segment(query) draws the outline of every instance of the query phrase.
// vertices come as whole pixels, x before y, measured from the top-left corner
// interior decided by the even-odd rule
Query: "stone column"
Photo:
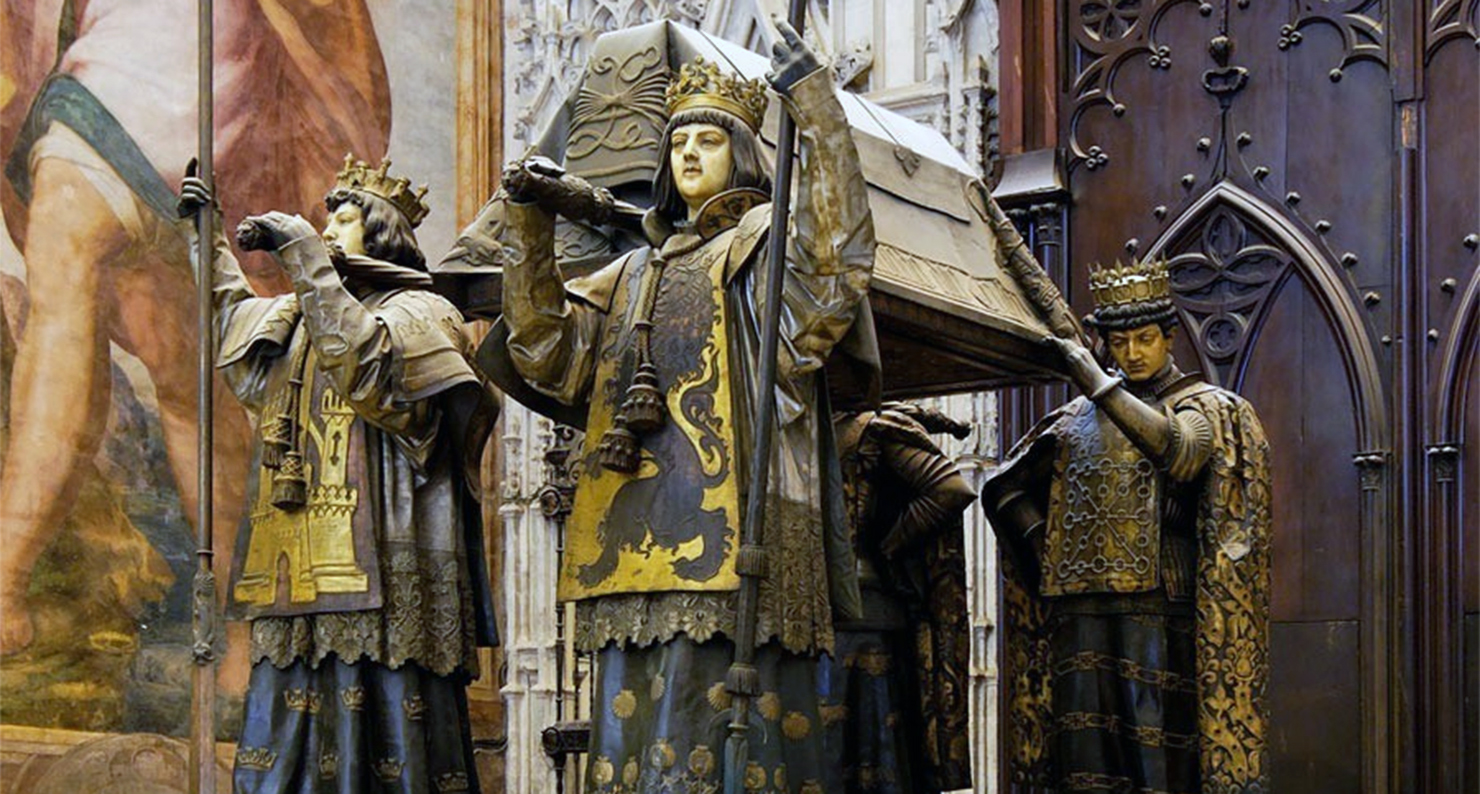
[[[553,764],[541,748],[540,733],[555,722],[558,692],[556,624],[557,524],[546,516],[540,502],[545,476],[544,452],[553,436],[551,422],[511,400],[506,400],[502,419],[500,489],[500,516],[505,546],[501,581],[506,609],[501,629],[507,674],[502,690],[508,721],[505,792],[552,792],[556,790]]]

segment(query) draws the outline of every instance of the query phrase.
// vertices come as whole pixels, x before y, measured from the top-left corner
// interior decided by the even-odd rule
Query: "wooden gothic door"
[[[1019,95],[1004,89],[1004,150],[1058,149],[1066,219],[1061,241],[1069,298],[1082,313],[1091,309],[1086,265],[1131,255],[1167,257],[1183,320],[1178,361],[1252,400],[1272,437],[1275,486],[1271,708],[1273,790],[1282,792],[1476,791],[1476,708],[1477,611],[1480,607],[1480,406],[1480,278],[1476,269],[1480,208],[1480,0],[1060,0],[1004,9],[1004,58],[1026,84]],[[1035,100],[1035,81],[1058,91]]]

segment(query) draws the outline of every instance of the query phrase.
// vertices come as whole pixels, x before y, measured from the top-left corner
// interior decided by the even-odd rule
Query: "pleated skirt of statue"
[[[474,761],[464,675],[437,676],[410,661],[396,670],[365,659],[349,665],[333,654],[313,668],[300,658],[281,670],[265,659],[254,664],[246,696],[244,725],[232,774],[235,794],[447,794],[479,791]]]
[[[1074,596],[1057,599],[1049,626],[1053,661],[1052,698],[1054,721],[1050,743],[1059,792],[1161,794],[1195,794],[1200,791],[1195,667],[1195,623],[1190,604],[1172,607],[1159,592],[1126,597]],[[1146,611],[1114,611],[1123,604],[1152,606]]]
[[[681,633],[670,640],[641,648],[609,644],[598,653],[586,791],[592,794],[715,794],[724,790],[724,756],[732,700],[723,683],[733,657],[733,642],[719,636],[700,644]],[[787,652],[772,643],[757,649],[755,664],[759,672],[761,695],[751,703],[748,761],[742,773],[742,789],[749,794],[844,794],[824,744],[819,709],[819,669],[816,659]]]

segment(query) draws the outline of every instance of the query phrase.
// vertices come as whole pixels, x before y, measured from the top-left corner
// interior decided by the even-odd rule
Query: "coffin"
[[[969,164],[938,132],[847,92],[841,94],[868,184],[878,246],[870,300],[879,337],[885,398],[895,399],[984,389],[1054,379],[1061,360],[1040,341],[1050,333],[1011,275],[1003,269],[995,235],[986,219],[986,189]],[[666,20],[607,34],[596,40],[584,78],[543,132],[535,148],[574,173],[640,207],[648,207],[665,119],[664,88],[679,66],[699,55],[748,78],[763,77],[769,60],[736,45]],[[642,240],[630,231],[562,222],[557,232],[557,248],[566,278],[593,271]],[[501,270],[446,260],[432,270],[440,288],[473,317],[493,319],[500,313]],[[772,101],[761,135],[774,148],[781,103]],[[835,394],[838,406],[858,395]]]

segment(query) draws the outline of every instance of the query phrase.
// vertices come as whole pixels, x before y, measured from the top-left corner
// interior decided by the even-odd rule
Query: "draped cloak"
[[[970,635],[962,513],[976,496],[955,462],[937,447],[924,424],[907,412],[886,406],[883,410],[835,415],[850,525],[858,553],[864,617],[837,623],[837,650],[825,663],[830,669],[831,696],[823,712],[830,742],[844,762],[846,784],[883,792],[944,792],[971,787],[968,693]]]
[[[517,376],[520,387],[576,409],[587,432],[566,546],[574,552],[561,574],[560,598],[580,602],[577,645],[593,651],[611,641],[646,645],[683,632],[697,641],[733,632],[736,554],[755,407],[765,273],[756,264],[769,244],[770,204],[758,205],[709,236],[675,233],[658,248],[630,252],[589,277],[561,283],[554,261],[553,218],[536,206],[508,203],[501,245],[505,259],[505,334],[491,333],[479,356],[487,369]],[[784,278],[776,431],[768,495],[766,545],[772,550],[770,574],[761,583],[759,643],[775,638],[790,651],[811,654],[831,647],[831,602],[839,596],[856,604],[857,594],[828,573],[853,570],[837,480],[828,410],[819,408],[821,366],[858,319],[872,271],[873,236],[865,186],[840,105],[821,77],[813,76],[792,88],[801,142],[800,171]],[[644,443],[644,466],[632,476],[602,470],[594,452],[630,381],[633,311],[649,260],[661,256],[667,261],[655,312],[671,321],[654,323],[652,350],[669,408],[669,422]],[[700,541],[683,514],[663,512],[670,498],[694,506],[693,513],[723,513],[723,526]],[[624,500],[623,488],[661,495],[651,511],[613,519],[607,508]],[[588,566],[602,553],[619,557],[610,574],[596,578]],[[702,574],[678,569],[709,553],[721,554],[717,565],[705,559]]]

